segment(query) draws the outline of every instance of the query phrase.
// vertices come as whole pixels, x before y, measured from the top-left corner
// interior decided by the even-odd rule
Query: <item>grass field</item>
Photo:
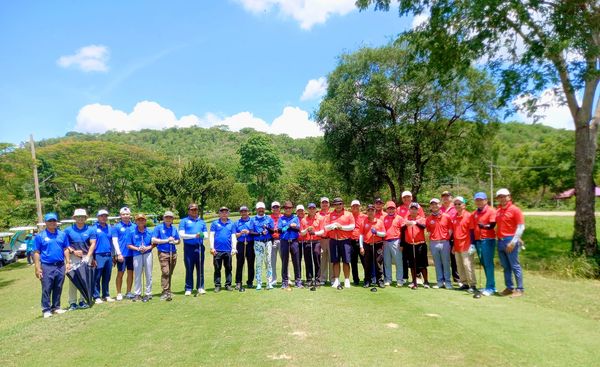
[[[177,265],[173,281],[175,294],[173,302],[160,302],[157,297],[147,304],[126,301],[95,306],[91,309],[72,312],[42,320],[39,303],[41,289],[32,269],[21,260],[16,264],[0,269],[0,359],[4,366],[73,365],[173,365],[228,366],[265,365],[322,366],[326,365],[353,366],[377,365],[454,366],[490,365],[503,366],[598,366],[598,349],[600,337],[600,281],[562,279],[532,270],[525,272],[526,296],[518,299],[490,297],[477,300],[460,291],[386,288],[375,294],[359,287],[339,291],[328,287],[312,292],[305,289],[237,292],[212,293],[212,266],[209,261],[206,271],[208,294],[197,298],[183,296],[183,262]],[[526,244],[523,260],[528,269],[545,257],[560,255],[568,251],[572,218],[527,218]],[[156,296],[159,292],[159,269],[155,261],[153,288]],[[503,287],[503,275],[496,271],[497,288]],[[63,307],[68,295],[63,291]]]

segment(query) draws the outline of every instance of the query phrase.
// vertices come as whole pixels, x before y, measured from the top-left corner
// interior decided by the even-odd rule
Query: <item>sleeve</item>
[[[96,231],[97,227],[95,226],[91,226],[89,230],[90,237],[89,235],[90,240],[96,240],[97,236],[96,235]]]
[[[155,226],[153,230],[151,236],[153,238],[161,239],[160,232],[160,228],[159,226]]]
[[[515,215],[516,224],[519,225],[524,225],[524,217],[523,212],[519,209],[517,209]]]
[[[186,218],[183,218],[180,222],[178,228],[179,231],[185,231]]]
[[[38,252],[41,252],[41,240],[39,240],[41,236],[41,234],[35,237],[34,246],[34,250]]]
[[[65,236],[65,240],[67,244],[67,246],[70,246],[71,240],[69,235],[68,234],[68,230],[67,228],[64,232]],[[36,237],[37,239],[37,236]]]

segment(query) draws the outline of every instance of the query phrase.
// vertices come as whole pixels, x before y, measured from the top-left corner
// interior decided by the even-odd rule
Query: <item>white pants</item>
[[[146,285],[145,295],[152,295],[152,265],[153,261],[152,257],[152,253],[153,252],[149,251],[145,253],[140,255],[134,256],[133,260],[134,270],[134,295],[141,295],[142,283],[142,272],[143,270],[146,281],[145,285]]]

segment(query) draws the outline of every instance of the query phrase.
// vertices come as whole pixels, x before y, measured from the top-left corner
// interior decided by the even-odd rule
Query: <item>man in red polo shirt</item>
[[[490,296],[496,292],[494,269],[494,255],[496,251],[496,235],[494,229],[496,225],[496,213],[495,208],[489,207],[486,192],[477,192],[474,196],[474,200],[477,208],[472,214],[471,227],[474,233],[475,245],[480,262],[483,267],[486,278],[485,288],[480,293],[485,296]]]
[[[280,247],[280,234],[275,230],[272,235],[273,239],[271,253],[271,261],[272,277],[271,286],[275,286],[277,282],[277,275],[276,266],[278,257],[277,255],[279,251]],[[270,216],[272,219],[274,224],[274,228],[278,228],[278,222],[280,217],[282,216],[279,202],[273,201],[271,207],[272,212]]]
[[[354,218],[352,213],[344,210],[343,202],[341,198],[335,198],[333,202],[335,209],[329,215],[325,221],[325,229],[330,240],[330,256],[333,267],[333,282],[332,287],[340,289],[339,276],[340,270],[340,266],[339,262],[342,261],[345,280],[344,287],[350,288],[350,261],[352,248],[350,243],[350,239],[355,226]]]
[[[404,249],[404,255],[408,260],[409,265],[412,277],[412,284],[409,286],[413,289],[417,289],[417,274],[421,273],[423,276],[423,288],[429,288],[428,275],[427,266],[428,268],[427,247],[425,239],[426,217],[419,215],[420,205],[415,202],[409,203],[409,213],[402,227],[401,239]]]
[[[321,259],[321,255],[320,238],[317,234],[321,226],[319,222],[320,220],[317,214],[316,205],[313,203],[308,203],[308,215],[305,215],[301,220],[300,235],[300,239],[303,243],[306,274],[308,287],[320,285],[318,278],[320,273]]]
[[[361,205],[359,200],[353,200],[351,203],[351,211],[355,221],[355,228],[352,232],[351,243],[352,247],[351,260],[351,268],[353,284],[358,287],[360,280],[358,268],[358,263],[359,257],[363,268],[363,272],[365,269],[365,265],[364,256],[360,253],[360,249],[359,242],[360,232],[363,222],[368,216],[360,212]],[[367,280],[365,271],[365,276],[364,280]]]
[[[360,253],[364,254],[365,260],[364,264],[365,268],[365,281],[363,287],[368,288],[376,284],[381,288],[384,288],[383,277],[383,239],[385,236],[385,227],[380,219],[375,218],[375,206],[370,203],[367,207],[367,216],[361,224],[359,241]]]
[[[320,281],[320,285],[324,285],[328,282],[332,282],[332,275],[333,271],[330,259],[330,250],[329,239],[327,235],[327,232],[324,227],[327,218],[330,212],[330,205],[328,197],[322,197],[320,201],[320,210],[317,214],[319,221],[320,227],[317,234],[321,236],[320,239],[321,256],[320,263],[321,265],[320,270],[320,274],[318,274],[318,278]]]
[[[462,284],[459,290],[466,290],[471,293],[477,291],[475,273],[473,266],[473,255],[475,251],[475,247],[473,243],[474,239],[471,232],[471,214],[465,208],[466,201],[462,196],[457,196],[454,200],[454,206],[456,209],[456,215],[452,221],[454,242],[453,252],[456,262],[459,274],[459,279]]]
[[[523,277],[522,270],[518,257],[520,249],[520,239],[525,229],[523,212],[517,206],[512,203],[510,192],[504,188],[497,191],[496,196],[499,205],[496,214],[496,232],[498,240],[498,251],[501,264],[504,269],[504,274],[506,289],[500,294],[504,296],[519,297],[523,295]],[[512,278],[513,273],[517,284],[515,289]]]
[[[384,285],[389,286],[392,281],[392,266],[396,265],[396,286],[400,287],[404,284],[403,275],[403,269],[404,265],[402,255],[402,249],[400,243],[400,233],[404,218],[396,214],[396,206],[393,201],[389,201],[385,204],[387,215],[382,218],[386,232],[384,248]]]
[[[374,200],[375,210],[375,218],[380,219],[382,219],[386,214],[386,213],[383,208],[384,204],[383,206],[384,203],[382,199],[378,197]]]
[[[430,236],[430,246],[436,272],[437,284],[433,288],[441,288],[452,289],[452,284],[450,262],[450,256],[451,256],[449,240],[451,235],[452,225],[450,217],[440,211],[440,200],[433,197],[430,201],[430,208],[431,214],[427,217],[426,226]]]
[[[441,204],[440,211],[448,215],[453,221],[457,214],[457,210],[454,206],[452,194],[448,191],[443,191],[441,195]],[[451,255],[451,271],[453,280],[458,283],[462,287],[455,257]],[[450,242],[451,253],[453,253],[454,243],[454,238],[452,235],[449,240]]]
[[[409,214],[409,206],[413,201],[413,197],[411,191],[405,191],[401,193],[402,200],[402,204],[397,207],[396,214],[406,219]],[[407,258],[403,252],[403,279],[406,283],[408,279],[408,274],[409,266]],[[418,215],[425,218],[425,214],[421,206],[419,204],[418,209]],[[403,247],[403,250],[406,250],[406,247]]]

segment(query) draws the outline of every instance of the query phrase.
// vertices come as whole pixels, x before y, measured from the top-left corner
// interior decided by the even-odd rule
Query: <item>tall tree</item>
[[[596,156],[598,127],[600,123],[600,94],[598,90],[600,79],[600,2],[587,0],[526,1],[516,0],[485,0],[469,1],[439,0],[398,0],[400,16],[429,14],[429,21],[409,32],[428,40],[430,46],[425,49],[432,54],[431,67],[449,69],[461,67],[486,58],[488,67],[500,78],[502,103],[507,104],[516,97],[523,99],[529,112],[533,114],[540,108],[539,97],[544,90],[553,88],[569,108],[575,126],[575,163],[576,213],[574,221],[573,251],[591,256],[598,253],[594,210],[595,206],[595,184],[593,174]],[[363,10],[374,4],[377,10],[389,10],[392,0],[357,0],[357,6]]]
[[[249,137],[247,141],[242,144],[238,150],[240,157],[240,174],[243,180],[248,183],[248,191],[260,201],[263,201],[271,185],[275,184],[279,179],[282,169],[282,162],[269,136],[256,134]]]

